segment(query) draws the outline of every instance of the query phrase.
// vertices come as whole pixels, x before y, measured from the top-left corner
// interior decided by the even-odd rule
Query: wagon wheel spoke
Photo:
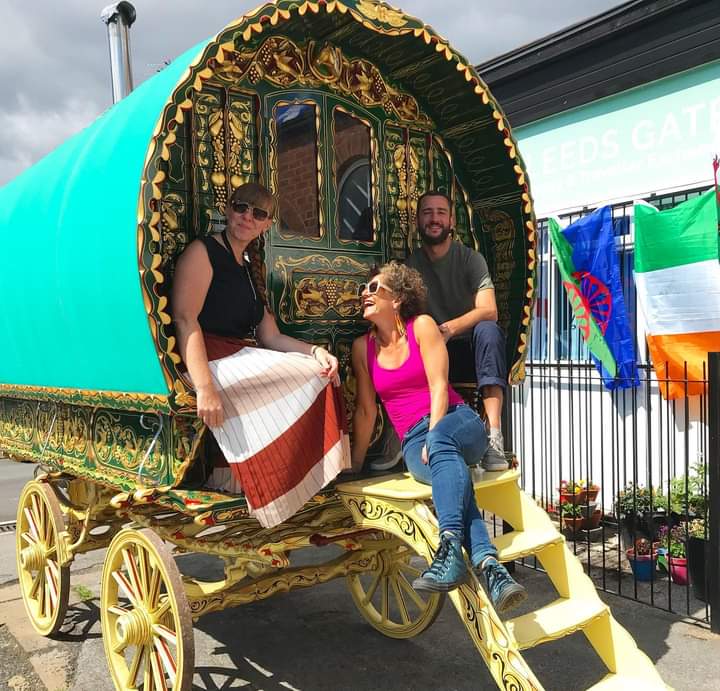
[[[177,669],[175,660],[165,640],[156,636],[154,639],[154,646],[160,661],[161,661],[167,675],[169,677],[171,686],[175,686],[176,673]]]
[[[39,545],[38,540],[31,533],[26,531],[20,534],[21,539],[26,541],[30,546]]]
[[[398,576],[397,582],[400,588],[405,591],[405,592],[420,610],[424,609],[427,605],[427,603],[412,586],[403,575],[399,573]]]
[[[370,603],[376,591],[382,577],[382,571],[378,571],[375,575],[373,580],[370,586],[367,590],[366,594],[363,600],[363,604],[366,605]]]
[[[386,621],[389,619],[389,579],[384,575],[382,579],[381,602],[381,615],[383,620]]]
[[[136,593],[133,590],[132,586],[125,575],[119,571],[113,571],[112,576],[115,580],[120,588],[133,605],[134,607],[139,608],[141,604]]]
[[[58,599],[59,597],[57,583],[54,579],[49,564],[45,565],[45,580],[50,603],[54,609],[57,605]]]
[[[408,563],[402,562],[398,564],[399,569],[408,573],[414,578],[416,578],[420,576],[422,572],[421,570],[415,567]]]
[[[124,687],[130,689],[135,688],[138,674],[142,662],[145,656],[145,646],[136,646],[128,671]]]
[[[160,572],[157,566],[151,566],[152,570],[148,587],[146,601],[147,605],[151,610],[157,607],[160,590],[161,579]]]
[[[143,691],[152,691],[154,688],[152,677],[151,661],[152,652],[146,647],[148,646],[143,646],[145,653],[144,657],[145,661],[143,679]]]
[[[25,506],[24,511],[30,532],[37,544],[41,541],[35,517],[29,508]]]
[[[171,603],[169,598],[166,598],[163,602],[156,610],[154,613],[156,618],[160,619],[169,611],[171,607]]]
[[[400,615],[403,622],[406,625],[410,623],[410,618],[404,598],[398,584],[398,579],[394,577],[391,581],[392,588]]]
[[[150,652],[150,657],[152,669],[152,674],[154,682],[154,689],[160,689],[163,691],[167,691],[168,687],[167,686],[164,672],[161,668],[161,664],[159,660],[159,654],[154,650]]]

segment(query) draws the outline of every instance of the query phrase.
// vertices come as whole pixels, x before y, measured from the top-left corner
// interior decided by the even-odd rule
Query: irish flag
[[[634,208],[635,220],[635,277],[638,301],[645,318],[648,344],[663,397],[672,399],[705,393],[703,381],[707,378],[708,352],[720,351],[720,274],[717,208],[715,190],[711,190],[698,197],[662,212],[647,204],[637,202]],[[685,382],[685,363],[687,363],[687,386]]]

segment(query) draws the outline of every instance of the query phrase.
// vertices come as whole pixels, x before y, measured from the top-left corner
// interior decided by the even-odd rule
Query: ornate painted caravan
[[[242,182],[258,181],[272,188],[279,201],[279,217],[253,261],[283,331],[332,348],[347,371],[349,344],[361,330],[357,289],[371,265],[402,257],[416,244],[416,201],[430,186],[446,191],[454,201],[459,238],[486,254],[493,278],[514,381],[521,378],[533,291],[534,219],[526,175],[505,117],[472,66],[425,24],[374,0],[302,2],[279,0],[231,23],[214,38],[188,51],[67,142],[0,191],[0,231],[3,243],[0,326],[0,450],[42,464],[43,472],[25,487],[17,513],[17,566],[28,616],[39,633],[51,635],[60,629],[68,602],[69,566],[77,553],[108,546],[102,581],[102,629],[110,669],[116,688],[190,688],[193,669],[192,619],[210,611],[263,599],[274,593],[343,576],[362,615],[383,634],[401,639],[419,634],[435,620],[444,598],[420,596],[407,584],[419,558],[430,559],[438,541],[429,488],[401,474],[331,486],[280,527],[265,530],[249,516],[244,498],[193,488],[193,469],[203,463],[203,425],[194,415],[194,392],[180,370],[168,299],[175,259],[189,241],[221,224],[228,195]],[[663,687],[652,665],[614,620],[547,517],[517,488],[517,470],[485,475],[476,488],[480,504],[508,521],[515,530],[496,539],[503,561],[537,553],[560,594],[555,604],[503,624],[475,579],[449,595],[496,682],[501,688],[541,688],[519,650],[582,628],[610,671],[607,682]],[[168,542],[178,550],[204,552],[224,559],[225,579],[207,583],[179,575]],[[345,547],[344,555],[312,570],[288,566],[292,549],[331,543]],[[345,394],[352,409],[353,377],[345,371]],[[384,437],[381,423],[375,435],[381,452]]]

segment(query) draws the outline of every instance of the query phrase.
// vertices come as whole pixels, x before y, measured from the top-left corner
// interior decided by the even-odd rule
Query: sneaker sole
[[[412,586],[416,591],[425,592],[441,593],[453,590],[466,582],[465,578],[453,584],[447,584],[427,581],[419,578],[412,581]]]
[[[527,599],[527,591],[521,584],[516,584],[506,589],[504,596],[495,604],[495,610],[499,613],[503,613],[519,605]]]
[[[487,462],[484,459],[481,463],[482,469],[489,472],[493,472],[504,471],[508,469],[509,465],[507,461]]]

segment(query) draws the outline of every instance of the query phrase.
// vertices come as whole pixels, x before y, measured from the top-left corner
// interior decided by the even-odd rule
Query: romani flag
[[[610,206],[604,206],[561,230],[558,220],[552,217],[547,221],[557,263],[576,324],[607,389],[628,388],[639,384],[633,335],[629,326],[625,307],[617,253],[614,242],[613,221]]]
[[[635,278],[638,300],[646,322],[648,346],[663,397],[669,399],[705,393],[704,381],[707,377],[708,352],[720,351],[720,274],[717,205],[715,190],[711,189],[702,195],[662,212],[645,203],[636,203],[634,208],[635,224]],[[685,382],[685,363],[687,363],[687,386]]]

